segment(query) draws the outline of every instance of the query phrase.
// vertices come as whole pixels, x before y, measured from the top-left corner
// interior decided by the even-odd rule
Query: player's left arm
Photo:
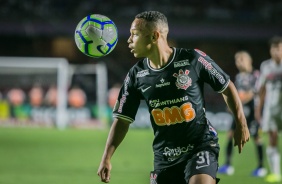
[[[250,141],[249,140],[250,135],[249,132],[247,125],[246,119],[244,114],[242,104],[238,94],[237,90],[232,81],[230,81],[227,87],[222,93],[224,99],[227,105],[231,111],[233,113],[236,124],[236,128],[234,134],[234,142],[235,140],[234,146],[238,146],[239,152],[240,154],[242,150],[242,149],[246,142]]]
[[[264,84],[259,88],[258,92],[255,108],[255,117],[258,123],[261,123],[261,115],[262,111],[265,98],[266,90],[265,84]]]

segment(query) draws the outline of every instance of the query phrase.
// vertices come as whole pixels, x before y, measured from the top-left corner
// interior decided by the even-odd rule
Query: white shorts
[[[262,122],[261,126],[263,131],[265,132],[272,131],[281,131],[282,129],[282,107],[277,106],[275,107],[269,107],[265,106],[263,112]]]

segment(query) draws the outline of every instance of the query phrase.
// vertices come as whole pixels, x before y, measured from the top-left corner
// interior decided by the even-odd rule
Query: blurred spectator
[[[23,90],[19,88],[14,88],[10,90],[7,95],[9,101],[12,106],[19,106],[23,104],[26,97],[26,96]]]
[[[113,87],[109,89],[108,96],[108,103],[110,108],[113,109],[115,105],[116,101],[118,97],[121,86],[121,85],[117,83],[118,84],[113,85]]]
[[[34,88],[33,86],[29,92],[29,102],[32,107],[40,107],[43,103],[44,93],[42,87],[38,85],[35,85]]]
[[[85,106],[87,98],[86,97],[85,92],[81,89],[77,87],[72,88],[69,92],[68,99],[68,104],[71,106],[69,107],[81,108]]]
[[[7,92],[7,94],[8,100],[10,104],[10,109],[11,117],[16,119],[13,120],[26,120],[29,118],[30,110],[29,106],[25,104],[24,104],[26,97],[26,96],[23,90],[19,88],[14,88]]]
[[[49,106],[56,107],[57,105],[57,88],[54,84],[53,86],[51,86],[48,90],[46,94],[45,99],[47,106]]]

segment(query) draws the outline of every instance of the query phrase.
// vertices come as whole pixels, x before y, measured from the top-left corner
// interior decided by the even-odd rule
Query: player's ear
[[[154,31],[151,37],[152,42],[153,41],[157,41],[157,39],[158,39],[160,35],[159,32],[155,31]]]

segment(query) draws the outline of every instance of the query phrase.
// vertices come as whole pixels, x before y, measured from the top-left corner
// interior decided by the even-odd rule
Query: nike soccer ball
[[[117,27],[116,26],[112,20],[107,17],[103,15],[97,14],[93,14],[87,16],[81,20],[78,24],[76,28],[74,38],[75,36],[75,42],[79,50],[86,55],[92,57],[97,58],[102,57],[110,53],[115,47],[117,43],[118,39]]]

